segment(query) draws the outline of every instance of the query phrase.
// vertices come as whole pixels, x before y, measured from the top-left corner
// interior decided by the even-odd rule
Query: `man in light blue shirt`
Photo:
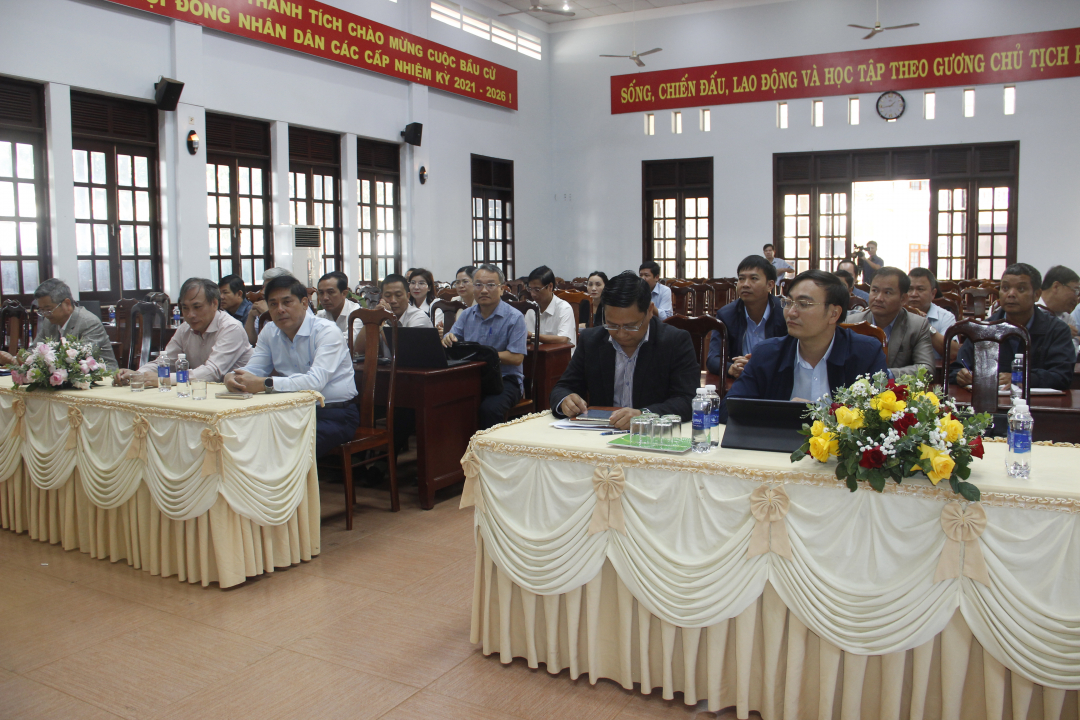
[[[359,409],[354,401],[357,394],[353,367],[344,338],[336,323],[309,314],[306,287],[293,276],[278,276],[266,283],[264,294],[273,323],[260,333],[252,356],[247,365],[224,377],[226,387],[233,392],[293,392],[303,390],[313,390],[321,393],[325,399],[324,407],[316,407],[316,457],[321,457],[354,437],[359,421]]]
[[[794,370],[794,383],[791,396],[792,400],[798,399],[816,403],[824,396],[829,396],[831,392],[829,382],[827,361],[832,351],[835,340],[834,336],[827,349],[816,364],[812,365],[805,359],[801,345],[801,340],[796,343],[796,362]]]
[[[654,261],[647,261],[639,266],[639,276],[647,282],[650,288],[652,303],[656,306],[657,316],[661,321],[673,315],[673,309],[670,288],[658,282],[661,276],[661,267]]]
[[[774,245],[768,243],[763,246],[763,254],[766,259],[776,270],[778,276],[784,277],[795,274],[795,268],[788,263],[785,259],[776,257]]]

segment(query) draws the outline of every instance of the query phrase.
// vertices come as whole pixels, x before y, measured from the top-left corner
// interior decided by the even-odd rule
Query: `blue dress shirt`
[[[474,342],[491,347],[500,352],[504,351],[525,355],[528,350],[528,334],[523,314],[501,300],[487,318],[482,317],[480,305],[473,305],[459,314],[450,332],[461,341]],[[504,378],[511,377],[517,381],[519,390],[523,391],[523,364],[513,365],[501,363],[501,373]]]
[[[266,378],[276,371],[283,377],[274,377],[274,390],[282,392],[313,390],[322,393],[326,402],[342,402],[352,400],[357,394],[353,367],[344,337],[335,322],[306,313],[302,324],[292,341],[272,322],[260,333],[252,356],[244,370]]]
[[[658,282],[657,283],[651,294],[652,301],[655,305],[658,311],[658,316],[661,321],[673,315],[673,308],[671,296],[671,289],[665,285]]]
[[[829,396],[831,392],[828,375],[827,361],[832,351],[836,339],[835,335],[824,355],[815,366],[811,366],[801,355],[801,347],[797,343],[796,348],[794,375],[794,382],[791,399],[800,398],[815,402],[819,401],[823,396]]]
[[[742,350],[744,355],[751,354],[757,343],[766,339],[766,327],[771,314],[771,309],[770,304],[766,304],[765,310],[760,323],[755,323],[749,315],[749,313],[744,311],[747,325],[742,340]]]

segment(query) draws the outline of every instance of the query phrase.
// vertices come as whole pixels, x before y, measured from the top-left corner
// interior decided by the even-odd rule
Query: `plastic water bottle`
[[[716,385],[709,384],[704,386],[708,391],[708,395],[711,402],[710,420],[709,424],[711,440],[711,446],[714,447],[718,446],[720,434],[717,429],[720,423],[719,421],[720,397],[716,391]]]
[[[1026,403],[1021,399],[1017,399],[1014,403],[1014,407],[1009,414],[1008,449],[1006,464],[1006,470],[1010,477],[1029,478],[1031,469],[1031,448],[1033,425],[1033,420]]]
[[[710,427],[712,408],[712,403],[709,397],[707,388],[699,387],[692,403],[692,450],[697,453],[707,453],[711,448],[711,438]]]
[[[1023,398],[1024,368],[1024,355],[1018,352],[1014,357],[1011,370],[1011,398],[1014,400],[1018,398]]]
[[[177,363],[176,378],[177,396],[181,398],[188,398],[190,395],[190,388],[188,376],[188,364],[185,353],[179,353]]]
[[[179,327],[181,318],[179,309],[178,305],[173,305],[173,311],[172,318],[174,327]]]
[[[111,323],[115,323],[115,305],[110,305],[108,309],[109,321]]]
[[[163,352],[157,359],[157,368],[159,392],[169,392],[171,384],[171,377],[169,363],[169,358]]]

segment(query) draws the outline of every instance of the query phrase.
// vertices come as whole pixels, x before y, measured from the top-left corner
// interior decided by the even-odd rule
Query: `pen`
[[[628,432],[624,430],[615,430],[611,431],[605,431],[600,433],[602,436],[618,434],[624,434]]]

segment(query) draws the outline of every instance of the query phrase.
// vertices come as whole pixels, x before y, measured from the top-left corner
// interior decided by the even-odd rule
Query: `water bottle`
[[[1023,398],[1024,368],[1024,355],[1018,352],[1014,357],[1011,370],[1011,388],[1010,393],[1012,399]]]
[[[1008,449],[1006,464],[1006,470],[1010,477],[1029,478],[1031,467],[1031,448],[1033,425],[1033,420],[1026,403],[1021,399],[1014,401],[1014,407],[1009,414]]]
[[[157,371],[159,392],[169,392],[171,384],[171,379],[169,363],[169,358],[163,352],[157,359]]]
[[[692,450],[697,453],[707,453],[711,448],[711,438],[710,427],[712,408],[712,403],[709,397],[707,388],[699,387],[692,403]]]
[[[717,429],[719,426],[719,411],[721,402],[720,397],[717,393],[715,385],[709,384],[704,386],[708,391],[708,395],[711,402],[710,423],[709,421],[711,440],[711,446],[714,447],[718,446],[720,434]]]
[[[108,309],[109,323],[115,323],[115,306],[110,305]]]
[[[178,305],[173,305],[173,311],[172,318],[174,327],[179,327],[181,318],[179,309]]]
[[[177,396],[181,398],[188,398],[190,395],[190,388],[188,376],[188,364],[185,353],[179,353],[176,368],[176,378]]]

